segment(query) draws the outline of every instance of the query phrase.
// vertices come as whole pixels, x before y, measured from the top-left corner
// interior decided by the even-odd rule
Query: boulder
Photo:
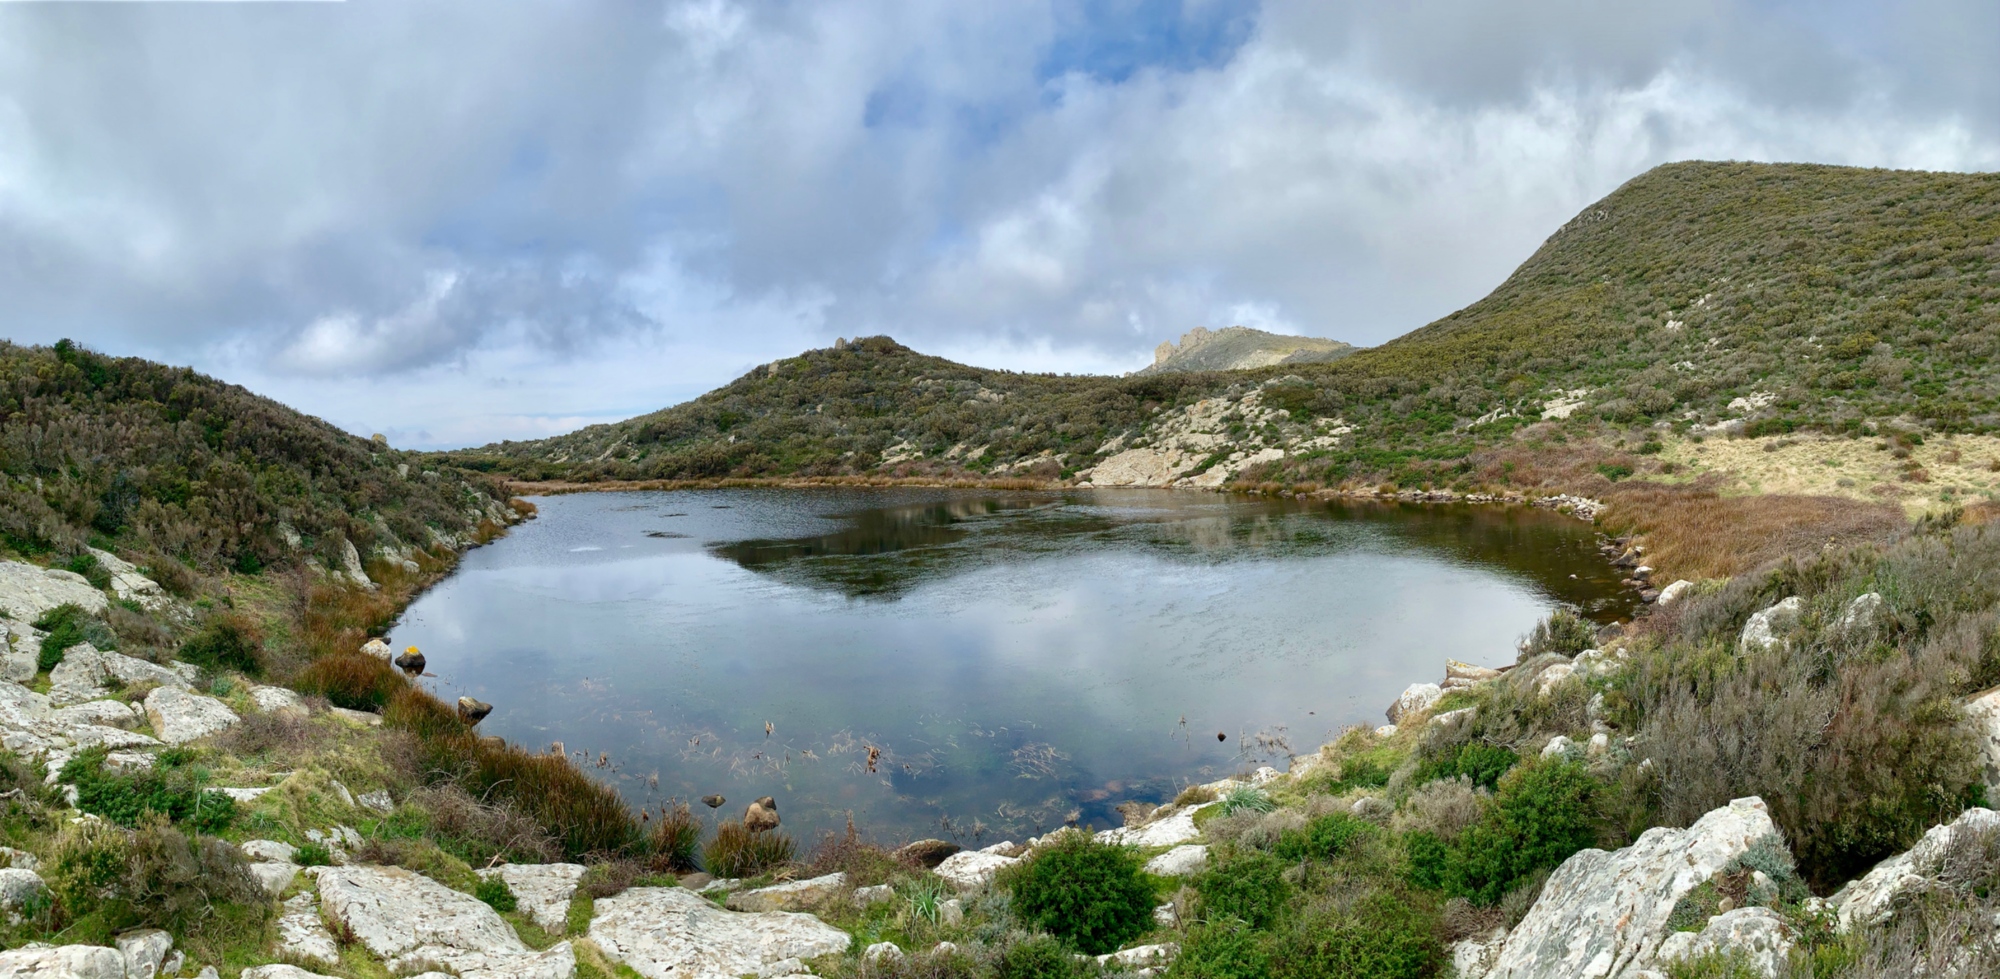
[[[25,623],[12,620],[0,620],[0,678],[22,683],[30,682],[39,671],[39,657],[42,633]]]
[[[30,852],[10,847],[0,846],[0,866],[26,870],[37,870],[39,866],[39,858]]]
[[[338,707],[330,707],[327,713],[348,723],[360,726],[369,727],[380,726],[383,722],[381,715],[371,712]]]
[[[1139,827],[1122,827],[1096,833],[1095,838],[1100,842],[1128,845],[1143,848],[1170,847],[1198,839],[1202,835],[1194,823],[1194,814],[1212,802],[1176,810],[1165,807],[1155,813],[1151,821]]]
[[[170,605],[172,601],[160,584],[142,574],[137,567],[106,551],[92,548],[88,551],[97,559],[100,565],[111,577],[111,591],[120,600],[133,602],[148,610],[157,610]]]
[[[597,900],[588,935],[606,956],[631,968],[647,979],[719,979],[747,974],[768,975],[780,973],[780,966],[792,965],[789,971],[800,972],[794,961],[847,951],[851,941],[849,935],[807,914],[784,912],[737,912],[720,909],[698,895],[681,888],[638,887],[616,896]]]
[[[29,905],[48,894],[47,886],[34,870],[22,868],[0,869],[0,909],[13,916]]]
[[[101,651],[88,643],[80,643],[66,651],[62,662],[50,671],[50,701],[57,706],[76,704],[103,699],[109,696],[108,682],[114,679],[124,686],[151,685],[176,688],[184,691],[192,689],[190,683],[176,670],[112,651]]]
[[[372,638],[360,647],[360,652],[388,662],[393,660],[393,651],[387,643],[379,638]]]
[[[83,725],[98,725],[128,729],[137,727],[145,718],[144,712],[133,705],[122,701],[106,699],[91,701],[54,710],[53,718],[64,727]]]
[[[278,955],[300,961],[336,965],[340,958],[339,948],[320,913],[316,896],[310,892],[303,892],[284,902],[277,924],[278,942],[274,950]]]
[[[1019,862],[1019,858],[977,851],[962,851],[944,860],[934,871],[937,875],[959,890],[972,890],[986,885],[1000,871]]]
[[[1836,623],[1835,630],[1843,632],[1873,627],[1877,621],[1883,605],[1883,598],[1879,593],[1871,592],[1860,595],[1848,602]]]
[[[963,849],[957,844],[937,839],[926,839],[912,842],[897,849],[892,855],[899,862],[932,870],[945,859]]]
[[[1485,935],[1461,940],[1452,946],[1452,963],[1457,979],[1484,979],[1489,973],[1505,942],[1508,931],[1500,926]]]
[[[940,922],[945,925],[954,927],[963,923],[964,917],[964,906],[962,900],[958,898],[952,898],[944,901],[939,905],[940,915]]]
[[[288,862],[256,862],[248,865],[247,869],[252,877],[260,883],[266,892],[274,898],[280,896],[297,876],[301,868]]]
[[[1570,857],[1550,876],[1539,898],[1505,942],[1487,979],[1537,979],[1552,976],[1598,979],[1632,976],[1655,965],[1660,946],[1670,933],[1669,917],[1680,899],[1757,846],[1784,845],[1760,798],[1739,799],[1707,814],[1686,830],[1662,827],[1646,830],[1634,844],[1613,853],[1589,848]]]
[[[375,790],[362,793],[356,796],[356,802],[363,808],[369,809],[382,814],[387,814],[393,811],[395,806],[393,799],[387,790]]]
[[[1502,670],[1479,666],[1448,658],[1446,662],[1446,677],[1441,687],[1445,691],[1468,688],[1478,683],[1497,678],[1503,675]]]
[[[25,623],[35,621],[44,613],[62,604],[75,604],[92,613],[102,613],[108,604],[106,596],[81,575],[68,571],[42,568],[35,565],[12,561],[0,561],[0,607],[10,619]]]
[[[1208,846],[1199,844],[1189,844],[1176,847],[1149,860],[1144,868],[1146,872],[1161,876],[1187,876],[1197,873],[1206,867],[1208,862]]]
[[[864,907],[894,899],[895,894],[893,886],[888,884],[857,887],[853,893],[853,901],[857,906]]]
[[[192,693],[176,687],[162,686],[150,692],[144,700],[146,714],[160,740],[170,744],[179,744],[215,734],[236,724],[241,719],[221,701],[213,697]]]
[[[807,910],[819,906],[834,897],[846,886],[847,878],[844,873],[837,873],[750,890],[732,892],[725,903],[732,910],[755,912]]]
[[[468,979],[505,976],[514,979],[570,979],[575,969],[573,949],[564,941],[539,954],[527,947],[499,914],[482,901],[403,868],[390,866],[319,867],[305,871],[316,879],[325,913],[395,972],[441,964]]]
[[[1167,965],[1178,955],[1179,945],[1172,942],[1139,946],[1095,957],[1095,961],[1100,965],[1128,970]]]
[[[1387,719],[1393,724],[1400,725],[1404,717],[1418,714],[1429,711],[1445,693],[1440,685],[1428,683],[1415,683],[1406,688],[1386,711]]]
[[[1581,753],[1579,748],[1568,736],[1558,735],[1550,740],[1543,748],[1540,753],[1540,757],[1545,758],[1557,757],[1562,758],[1569,758]]]
[[[1552,693],[1557,686],[1569,680],[1575,675],[1576,669],[1572,663],[1555,663],[1540,672],[1534,680],[1538,696],[1546,697]]]
[[[2000,789],[2000,688],[1995,688],[1976,695],[1967,701],[1964,708],[1980,747],[1984,770],[1984,781],[1989,789]]]
[[[364,570],[358,549],[350,540],[343,540],[341,546],[342,571],[348,580],[365,589],[373,591],[376,587]]]
[[[1679,932],[1666,937],[1656,958],[1661,964],[1718,953],[1728,954],[1766,979],[1775,979],[1788,973],[1790,955],[1796,943],[1789,927],[1781,915],[1766,907],[1742,907],[1712,917],[1700,932]]]
[[[115,944],[124,960],[127,979],[156,979],[173,948],[173,938],[168,932],[158,929],[139,929],[119,934],[115,939]]]
[[[481,872],[481,876],[501,878],[515,895],[520,910],[539,927],[553,934],[560,934],[566,929],[569,907],[586,868],[582,865],[566,863],[549,864],[508,864]]]
[[[241,979],[334,979],[334,978],[311,972],[293,965],[283,964],[274,964],[247,968],[240,973]],[[423,975],[432,975],[430,972]]]
[[[117,949],[99,946],[75,945],[55,947],[37,944],[0,952],[0,977],[14,979],[125,979],[126,961]]]
[[[1749,617],[1739,639],[1739,652],[1744,653],[1758,652],[1774,648],[1780,644],[1784,635],[1797,623],[1802,610],[1802,602],[1798,596],[1791,596]]]
[[[253,703],[260,712],[269,713],[288,713],[305,714],[306,708],[303,699],[297,692],[278,686],[259,685],[249,688],[249,695]]]
[[[1621,649],[1614,651],[1608,651],[1600,649],[1588,649],[1579,654],[1571,663],[1575,674],[1590,677],[1605,676],[1622,670],[1628,661],[1628,655]]]
[[[1660,590],[1656,600],[1657,604],[1663,606],[1669,605],[1683,597],[1693,588],[1693,582],[1684,579],[1675,581]]]
[[[904,957],[904,952],[900,947],[891,942],[879,942],[869,945],[862,953],[863,961],[871,963],[887,960],[891,962],[900,962]]]
[[[1879,925],[1890,919],[1899,897],[1908,892],[1923,890],[1935,885],[1948,869],[1951,855],[1971,849],[1971,844],[1988,842],[2000,833],[2000,814],[1982,807],[1966,810],[1950,823],[1932,827],[1910,850],[1881,862],[1864,876],[1845,885],[1830,898],[1841,930]]]
[[[288,844],[277,841],[257,839],[244,842],[238,847],[248,859],[254,862],[269,862],[290,863],[294,861],[297,849]]]

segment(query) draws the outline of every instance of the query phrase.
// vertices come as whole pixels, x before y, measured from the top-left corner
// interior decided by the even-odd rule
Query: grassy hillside
[[[1642,448],[1663,430],[1692,435],[1731,430],[1756,435],[1809,429],[1853,433],[1886,425],[1916,431],[1991,431],[2000,425],[1992,359],[2000,350],[2000,175],[1940,174],[1798,165],[1683,163],[1659,167],[1631,181],[1566,224],[1488,297],[1394,341],[1330,363],[1133,378],[1067,377],[984,370],[921,356],[883,337],[778,361],[682,406],[538,442],[502,443],[459,455],[468,464],[530,478],[683,478],[931,471],[1016,472],[1057,477],[1089,467],[1100,444],[1123,435],[1123,445],[1142,443],[1156,411],[1264,387],[1263,406],[1284,409],[1294,421],[1338,419],[1353,431],[1338,443],[1295,452],[1248,475],[1290,483],[1388,479],[1407,485],[1467,485],[1481,480],[1480,450],[1592,437],[1609,447]]]
[[[348,541],[364,556],[379,548],[430,547],[438,534],[469,537],[501,494],[484,477],[449,468],[425,472],[420,460],[191,370],[99,354],[64,342],[48,348],[0,344],[0,490],[0,539],[16,554],[46,558],[77,554],[88,543],[136,553],[170,584],[189,575],[316,561],[338,568]]]

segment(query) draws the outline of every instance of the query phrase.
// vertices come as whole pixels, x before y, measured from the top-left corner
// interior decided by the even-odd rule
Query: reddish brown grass
[[[1902,509],[1894,504],[1865,502],[1839,497],[1769,495],[1726,497],[1701,486],[1671,486],[1649,483],[1623,483],[1601,495],[1611,507],[1598,521],[1609,533],[1643,535],[1647,546],[1645,557],[1658,581],[1734,576],[1785,556],[1813,554],[1830,545],[1888,542],[1908,524]]]

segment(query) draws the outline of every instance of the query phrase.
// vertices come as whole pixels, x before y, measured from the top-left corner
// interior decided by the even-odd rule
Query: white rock
[[[2000,688],[1995,688],[1970,698],[1964,708],[1979,744],[1984,768],[1984,781],[1989,789],[2000,789]],[[4,716],[5,706],[0,703],[0,716]]]
[[[0,863],[7,867],[32,871],[39,868],[39,860],[33,853],[9,847],[0,847]]]
[[[1879,593],[1871,592],[1858,596],[1846,605],[1841,616],[1836,623],[1836,629],[1843,632],[1873,626],[1877,620],[1883,604],[1883,598]]]
[[[1483,937],[1467,938],[1452,946],[1452,960],[1457,979],[1485,979],[1491,969],[1504,944],[1507,934],[1506,928],[1496,928]]]
[[[139,929],[118,935],[115,940],[116,947],[125,961],[127,979],[155,979],[160,973],[160,968],[173,948],[173,937],[161,929]]]
[[[1376,727],[1373,733],[1378,737],[1388,737],[1394,735],[1398,730],[1398,726],[1393,724]]]
[[[2000,814],[1984,807],[1965,810],[1952,822],[1931,828],[1910,850],[1883,861],[1861,878],[1845,885],[1830,898],[1843,932],[1855,927],[1879,925],[1891,916],[1897,896],[1914,887],[1921,888],[1938,878],[1954,852],[1967,852],[1968,843],[1987,841],[2000,834]]]
[[[1127,969],[1168,964],[1178,955],[1179,947],[1177,943],[1163,943],[1139,946],[1095,957],[1095,961],[1101,965],[1122,967]]]
[[[63,658],[49,673],[50,686],[49,703],[56,705],[78,704],[107,697],[110,691],[105,683],[108,674],[104,668],[98,650],[89,642],[73,645],[63,653]]]
[[[1601,732],[1591,734],[1586,753],[1593,758],[1601,756],[1608,752],[1610,746],[1608,734]]]
[[[1457,709],[1432,716],[1429,722],[1430,726],[1452,726],[1462,720],[1469,719],[1476,710],[1473,706]]]
[[[1567,757],[1577,753],[1577,747],[1571,739],[1563,735],[1558,735],[1550,740],[1541,751],[1540,756],[1544,758],[1557,757]]]
[[[273,964],[243,969],[240,979],[334,979],[292,965],[284,964]],[[424,973],[420,975],[443,975],[439,973]]]
[[[1576,671],[1574,665],[1567,663],[1555,663],[1538,673],[1535,682],[1538,696],[1548,696],[1560,684],[1572,678]]]
[[[306,709],[303,699],[297,692],[283,687],[264,685],[260,685],[249,688],[249,695],[253,703],[261,713],[279,713],[283,712],[304,713]]]
[[[88,551],[96,557],[101,567],[111,575],[113,593],[119,600],[132,601],[149,610],[156,610],[171,604],[171,599],[159,584],[141,573],[137,567],[111,553],[91,547]]]
[[[686,889],[641,887],[597,901],[588,934],[609,959],[628,965],[646,979],[721,979],[749,974],[770,975],[787,960],[801,960],[847,951],[851,937],[807,914],[784,912],[737,912],[722,910]]]
[[[434,963],[448,967],[467,979],[504,976],[526,979],[570,979],[574,972],[574,952],[566,941],[538,954],[527,947],[499,914],[479,900],[400,867],[348,866],[309,868],[306,872],[316,879],[324,911],[394,971]]]
[[[1654,965],[1660,944],[1669,935],[1668,918],[1679,899],[1760,843],[1783,843],[1761,799],[1747,798],[1708,813],[1686,830],[1658,827],[1645,831],[1633,845],[1612,853],[1589,848],[1570,857],[1550,877],[1539,898],[1506,941],[1488,979],[1538,979],[1554,976],[1594,979],[1631,976]]]
[[[257,787],[253,788],[233,787],[223,787],[212,790],[228,796],[237,802],[244,803],[252,802],[273,790],[273,787]]]
[[[732,892],[725,903],[733,910],[754,912],[807,910],[831,899],[846,886],[847,876],[843,873],[837,872],[832,874],[744,891]]]
[[[1468,686],[1503,676],[1503,670],[1479,666],[1448,658],[1446,662],[1446,686]]]
[[[891,942],[878,942],[867,947],[862,954],[863,960],[871,963],[881,961],[885,959],[892,962],[900,962],[904,957],[904,952],[900,947]]]
[[[1445,693],[1440,685],[1429,683],[1417,683],[1408,686],[1386,712],[1387,718],[1391,723],[1400,725],[1404,717],[1413,716],[1429,711]]]
[[[384,814],[391,813],[396,805],[387,790],[375,790],[370,792],[361,793],[355,797],[358,804],[362,807]]]
[[[1700,933],[1676,933],[1663,942],[1658,958],[1661,963],[1719,953],[1728,953],[1767,979],[1775,979],[1786,972],[1795,942],[1783,917],[1771,909],[1762,907],[1742,907],[1711,917]]]
[[[47,887],[41,878],[31,869],[15,867],[0,870],[0,908],[10,913],[21,911],[23,906],[48,893]]]
[[[112,751],[106,756],[105,764],[108,769],[121,772],[132,772],[152,769],[155,763],[155,756],[147,751]]]
[[[125,979],[126,960],[115,948],[81,945],[54,947],[43,945],[32,945],[0,953],[0,977],[11,979]]]
[[[54,710],[54,718],[61,726],[86,725],[99,725],[129,729],[138,726],[145,716],[143,711],[123,701],[106,699],[91,701]]]
[[[71,726],[63,731],[79,751],[94,748],[126,749],[145,747],[158,747],[160,742],[147,735],[125,729],[91,724]]]
[[[257,839],[244,842],[239,848],[249,860],[259,862],[274,862],[287,863],[294,862],[297,848],[279,841]]]
[[[1004,856],[977,851],[962,851],[945,859],[934,871],[937,875],[959,890],[972,890],[986,885],[1002,870],[1019,862],[1018,858]]]
[[[349,723],[362,726],[380,726],[383,722],[382,717],[375,713],[338,707],[329,707],[328,713]]]
[[[1588,649],[1578,655],[1573,661],[1572,665],[1575,673],[1590,677],[1610,675],[1622,669],[1627,664],[1627,655],[1621,650],[1615,653],[1597,649]]]
[[[853,894],[854,903],[859,906],[864,907],[894,899],[894,889],[892,885],[883,884],[856,888]]]
[[[1797,623],[1802,607],[1801,599],[1797,596],[1791,596],[1766,609],[1753,614],[1746,623],[1739,640],[1739,652],[1746,653],[1768,650],[1780,644],[1782,635]]]
[[[293,864],[285,862],[258,862],[249,864],[247,868],[253,878],[257,879],[267,893],[274,897],[280,896],[296,877],[300,868]]]
[[[318,903],[314,893],[303,892],[284,902],[283,911],[277,922],[278,942],[275,950],[278,954],[301,961],[321,963],[328,965],[338,964],[340,956],[339,949],[319,910]]]
[[[1150,822],[1138,827],[1122,827],[1098,832],[1094,838],[1099,842],[1127,845],[1142,848],[1173,847],[1200,838],[1201,834],[1194,822],[1194,813],[1215,803],[1204,803],[1154,816]]]
[[[566,930],[569,907],[586,868],[582,865],[566,863],[549,864],[509,864],[481,872],[481,876],[497,876],[504,881],[515,896],[520,910],[545,931],[558,935]]]
[[[375,657],[384,661],[392,661],[394,655],[390,646],[380,638],[372,638],[360,648],[360,652]]]
[[[76,604],[89,613],[102,613],[108,604],[106,596],[81,575],[67,571],[43,568],[30,564],[12,561],[0,561],[0,610],[4,610],[8,617],[23,623],[34,621],[47,611],[66,603]]]
[[[376,587],[364,570],[358,550],[350,540],[342,540],[342,571],[348,579],[355,584],[372,591]]]
[[[1671,583],[1661,590],[1656,600],[1656,604],[1663,606],[1669,605],[1683,597],[1694,586],[1691,581],[1683,579]]]
[[[1208,864],[1208,846],[1199,844],[1191,844],[1178,846],[1149,860],[1144,868],[1146,872],[1162,876],[1187,876],[1201,871]]]
[[[1171,928],[1178,925],[1178,913],[1175,903],[1169,902],[1156,907],[1152,918],[1158,926]]]
[[[145,699],[145,711],[158,737],[167,744],[179,744],[209,736],[231,727],[239,721],[239,717],[221,701],[213,697],[192,693],[176,687],[162,686],[149,693]]]

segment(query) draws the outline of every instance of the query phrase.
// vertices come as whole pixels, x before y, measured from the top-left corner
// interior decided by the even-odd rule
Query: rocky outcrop
[[[1788,974],[1789,958],[1797,942],[1782,915],[1766,907],[1743,907],[1713,916],[1700,932],[1678,932],[1668,936],[1662,943],[1656,959],[1663,964],[1715,954],[1729,954],[1741,965],[1768,979]]]
[[[98,946],[75,945],[55,947],[37,944],[33,944],[0,953],[0,977],[14,979],[126,979],[126,964],[124,956],[116,949]]]
[[[74,604],[91,613],[101,613],[108,604],[106,596],[81,575],[69,571],[45,568],[21,562],[0,561],[0,608],[10,618],[20,622],[32,622],[48,611],[62,604]]]
[[[300,961],[333,965],[339,962],[339,949],[320,912],[317,898],[312,892],[305,892],[285,901],[277,925],[278,940],[274,950],[278,955]]]
[[[509,864],[481,872],[482,876],[497,877],[504,881],[515,896],[520,910],[540,928],[557,935],[566,930],[569,907],[586,868],[580,864],[558,863],[554,864]]]
[[[112,651],[97,649],[89,643],[81,643],[65,651],[63,659],[50,673],[50,701],[60,706],[105,698],[110,694],[109,685],[114,682],[126,687],[151,685],[191,691],[191,685],[184,671],[192,668],[170,668]]]
[[[251,686],[248,693],[259,712],[270,713],[293,713],[302,715],[307,712],[303,699],[297,692],[280,686]]]
[[[1797,624],[1802,608],[1801,598],[1792,596],[1750,616],[1739,638],[1739,651],[1743,653],[1761,652],[1774,648],[1781,644],[1785,635]]]
[[[106,551],[92,548],[88,551],[96,558],[99,564],[111,577],[111,590],[118,600],[132,602],[149,611],[155,611],[166,608],[172,604],[172,599],[158,583],[147,577],[135,566]]]
[[[48,892],[47,887],[39,875],[32,870],[19,868],[0,869],[0,910],[15,918],[27,906],[42,899]]]
[[[932,870],[948,857],[961,851],[962,846],[947,841],[935,839],[926,839],[909,843],[897,849],[892,855],[899,862]]]
[[[831,900],[847,885],[847,875],[837,872],[832,874],[750,890],[732,892],[726,902],[732,910],[756,912],[773,911],[802,911],[817,907]]]
[[[1001,871],[1019,862],[1019,858],[992,852],[988,850],[965,851],[955,854],[941,862],[935,870],[936,874],[954,887],[962,891],[973,890],[986,885]]]
[[[1095,837],[1099,842],[1119,844],[1144,848],[1169,847],[1197,840],[1202,834],[1194,823],[1194,814],[1212,802],[1176,810],[1166,806],[1157,811],[1149,822],[1137,827],[1124,827],[1098,832]]]
[[[1390,706],[1386,711],[1386,715],[1391,724],[1401,725],[1405,717],[1412,717],[1430,711],[1444,695],[1444,690],[1439,684],[1427,683],[1415,683],[1407,687]]]
[[[400,867],[348,866],[311,868],[305,871],[315,877],[325,914],[386,963],[392,972],[442,965],[469,979],[506,976],[510,979],[569,979],[574,973],[574,953],[566,941],[539,953],[528,948],[500,915],[480,900]]]
[[[117,948],[125,962],[127,979],[153,979],[160,974],[163,965],[168,963],[173,947],[173,937],[162,929],[138,929],[120,934],[115,939]]]
[[[1844,885],[1831,899],[1841,930],[1881,925],[1892,916],[1901,898],[1945,885],[1940,879],[1946,872],[1954,854],[1981,850],[2000,836],[2000,814],[1985,808],[1970,808],[1952,822],[1931,828],[1910,850],[1883,861],[1861,878]]]
[[[189,692],[178,687],[162,686],[149,693],[145,700],[145,712],[160,740],[168,744],[180,744],[218,733],[238,723],[240,718],[218,699]]]
[[[1668,922],[1677,903],[1692,890],[1734,864],[1755,846],[1782,845],[1782,838],[1760,799],[1747,797],[1708,813],[1686,830],[1660,827],[1645,831],[1633,845],[1612,853],[1589,848],[1570,857],[1550,876],[1539,899],[1505,942],[1487,979],[1538,979],[1555,976],[1595,979],[1633,977],[1655,965],[1662,944],[1671,933]]]
[[[1199,844],[1189,844],[1176,847],[1149,860],[1144,867],[1146,872],[1162,876],[1188,876],[1199,872],[1208,865],[1208,846]]]
[[[728,979],[746,974],[769,975],[803,972],[802,960],[847,951],[851,940],[848,934],[806,914],[783,912],[737,912],[720,909],[687,889],[643,887],[597,901],[588,936],[606,956],[629,967],[647,979]]]

